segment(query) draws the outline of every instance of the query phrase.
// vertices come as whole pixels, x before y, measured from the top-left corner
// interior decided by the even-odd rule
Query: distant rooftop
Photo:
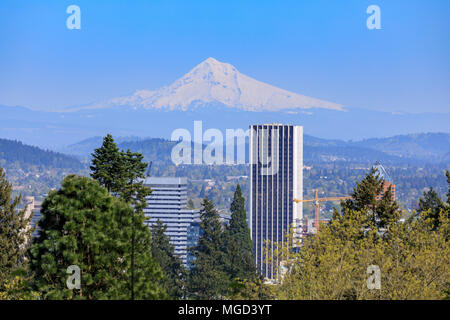
[[[187,178],[185,177],[147,177],[144,182],[145,185],[149,185],[168,184],[178,185],[181,184],[187,184]]]
[[[298,125],[290,123],[279,123],[276,122],[272,123],[256,124],[251,124],[250,127],[255,126],[284,126],[282,127],[288,126],[297,127],[301,127],[301,125]]]

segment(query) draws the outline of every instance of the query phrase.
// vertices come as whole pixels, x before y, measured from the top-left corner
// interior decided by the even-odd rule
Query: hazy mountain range
[[[250,124],[278,122],[303,125],[305,134],[329,139],[358,140],[409,134],[417,132],[449,132],[450,114],[423,113],[419,114],[403,114],[382,112],[340,105],[336,102],[329,102],[280,89],[242,74],[232,65],[209,58],[198,65],[170,85],[154,90],[138,90],[129,96],[119,97],[57,112],[37,111],[24,107],[0,106],[0,137],[19,140],[32,145],[57,149],[94,136],[103,136],[107,133],[111,133],[115,136],[147,136],[169,139],[173,131],[178,128],[184,128],[193,133],[193,120],[203,120],[203,130],[209,128],[216,128],[225,132],[225,129],[247,129]]]
[[[378,160],[387,163],[450,163],[450,134],[440,133],[427,133],[396,136],[387,138],[371,139],[353,142],[338,140],[330,140],[318,138],[308,135],[304,135],[304,156],[305,162],[331,162],[338,161],[372,163]],[[136,152],[141,152],[145,156],[147,161],[162,162],[169,163],[172,147],[177,143],[159,138],[119,137],[115,139],[119,147],[125,150],[129,149]],[[102,144],[102,137],[96,136],[59,149],[60,151],[86,159],[92,152]]]
[[[450,134],[436,133],[398,136],[382,139],[372,139],[355,142],[347,142],[339,140],[330,140],[313,137],[308,135],[304,135],[304,160],[306,165],[313,165],[317,163],[350,162],[352,163],[371,164],[378,160],[385,164],[401,165],[414,164],[422,165],[428,163],[440,163],[448,167],[450,163]],[[26,145],[19,141],[0,139],[0,166],[8,167],[16,163],[22,167],[35,166],[43,168],[63,168],[78,170],[83,166],[81,160],[87,160],[92,152],[102,144],[102,136],[90,138],[60,149],[64,153],[45,150],[35,147]],[[145,161],[160,165],[166,166],[171,164],[171,151],[176,142],[158,138],[120,137],[116,137],[115,141],[121,149],[142,153],[145,157]]]

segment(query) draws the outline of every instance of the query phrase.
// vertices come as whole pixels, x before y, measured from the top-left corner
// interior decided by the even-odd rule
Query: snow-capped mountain
[[[130,96],[116,98],[90,106],[89,108],[100,108],[116,106],[126,106],[134,108],[174,110],[186,111],[196,107],[217,103],[233,108],[249,111],[279,111],[285,109],[298,109],[319,108],[335,110],[342,110],[341,105],[305,96],[287,91],[259,81],[242,74],[231,64],[220,62],[213,58],[208,58],[172,84],[153,91],[147,90],[139,90]]]
[[[303,125],[305,133],[323,138],[359,140],[369,138],[409,134],[413,132],[449,132],[450,114],[423,113],[419,114],[398,114],[345,106],[345,110],[339,105],[289,92],[261,82],[244,75],[231,65],[209,58],[170,85],[154,91],[140,90],[130,96],[117,98],[103,102],[56,112],[33,110],[23,107],[0,106],[0,138],[18,139],[29,144],[50,148],[74,143],[93,136],[104,136],[108,133],[118,136],[158,137],[170,139],[174,130],[182,128],[192,133],[194,122],[201,120],[203,129],[213,128],[225,133],[227,129],[248,129],[251,124],[278,123]]]

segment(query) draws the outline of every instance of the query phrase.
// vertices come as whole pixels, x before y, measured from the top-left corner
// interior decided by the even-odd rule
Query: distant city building
[[[227,181],[239,180],[244,179],[248,179],[248,176],[244,175],[240,176],[228,176],[226,177]]]
[[[377,200],[381,200],[385,193],[389,188],[391,188],[393,201],[397,200],[396,199],[396,187],[391,178],[388,174],[385,169],[381,164],[381,163],[377,161],[373,167],[377,172],[381,178],[383,178],[384,182],[382,191],[378,194],[376,198]]]
[[[276,124],[267,124],[250,126],[250,171],[249,222],[254,250],[256,267],[265,278],[272,279],[278,262],[274,260],[269,264],[265,262],[265,248],[267,240],[285,245],[285,237],[293,225],[296,237],[301,237],[302,231],[303,207],[302,203],[293,203],[294,198],[303,199],[303,127],[299,126]],[[273,258],[273,246],[268,246],[268,255]]]
[[[151,195],[147,197],[147,207],[145,210],[145,214],[148,219],[147,223],[150,227],[157,222],[158,219],[167,226],[166,234],[169,236],[171,244],[173,244],[175,249],[175,254],[179,256],[185,265],[187,264],[188,232],[191,224],[199,222],[200,214],[198,210],[192,210],[186,209],[187,201],[187,178],[163,177],[146,177],[144,184],[152,189]],[[189,242],[194,243],[195,238],[192,234]]]
[[[27,207],[27,210],[26,217],[29,217],[30,214],[33,213],[33,215],[30,227],[35,227],[35,229],[32,236],[35,237],[38,235],[39,227],[38,228],[38,223],[41,217],[41,210],[42,202],[40,201],[36,201],[34,197],[32,196],[29,196],[25,197],[25,203]]]

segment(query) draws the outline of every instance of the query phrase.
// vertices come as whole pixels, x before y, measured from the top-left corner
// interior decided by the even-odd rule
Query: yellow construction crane
[[[320,202],[329,201],[337,201],[351,199],[351,197],[350,196],[342,197],[331,197],[319,198],[318,195],[318,189],[316,189],[315,192],[315,199],[300,200],[294,198],[293,201],[297,203],[310,202],[314,202],[315,206],[315,219],[316,235],[318,234],[319,228],[319,204]]]

